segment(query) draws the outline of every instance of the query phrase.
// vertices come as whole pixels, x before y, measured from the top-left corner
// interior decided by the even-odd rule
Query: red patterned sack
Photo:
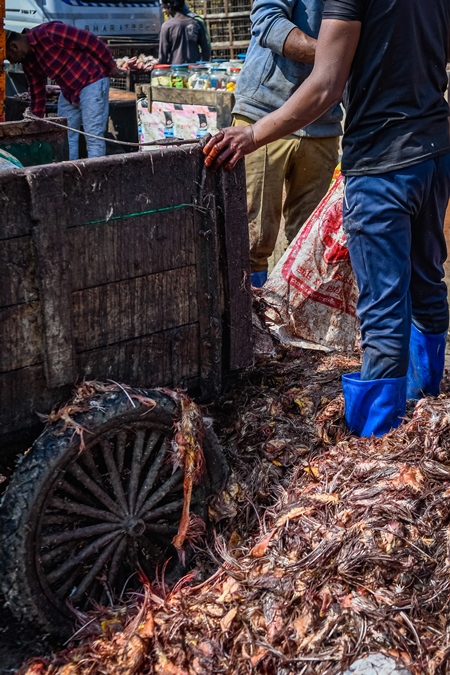
[[[271,274],[263,289],[263,297],[269,305],[268,318],[275,324],[284,326],[284,333],[291,337],[311,341],[328,348],[347,351],[354,348],[358,326],[356,315],[356,304],[358,292],[342,225],[342,211],[344,188],[344,179],[340,173],[329,191],[305,224]]]

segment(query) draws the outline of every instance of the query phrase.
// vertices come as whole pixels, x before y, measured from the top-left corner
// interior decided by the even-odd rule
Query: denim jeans
[[[107,126],[109,105],[109,78],[104,78],[82,88],[79,104],[73,104],[67,101],[61,93],[58,103],[58,115],[67,118],[68,126],[78,129],[83,125],[84,132],[99,136],[103,136]],[[86,137],[87,152],[89,158],[102,156],[106,154],[106,141]],[[78,145],[79,141],[79,133],[69,131],[68,136],[70,160],[78,159],[79,155]]]
[[[357,313],[361,323],[362,343],[364,354],[360,380],[404,377],[408,368],[411,322],[423,333],[439,334],[447,331],[449,320],[447,297],[443,266],[447,254],[443,225],[450,192],[450,153],[405,169],[382,174],[346,178],[344,206],[344,227],[347,237],[349,251],[360,294],[357,307]]]

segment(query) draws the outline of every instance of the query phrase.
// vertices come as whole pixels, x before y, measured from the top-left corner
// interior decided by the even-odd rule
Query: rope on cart
[[[63,129],[77,133],[86,137],[104,141],[107,143],[116,144],[123,146],[133,147],[154,146],[165,146],[191,144],[199,143],[201,141],[195,140],[184,140],[180,139],[171,141],[167,140],[163,140],[150,142],[129,142],[105,138],[105,137],[92,134],[55,122],[48,118],[41,118],[30,112],[25,112],[23,118],[36,121],[44,122]]]

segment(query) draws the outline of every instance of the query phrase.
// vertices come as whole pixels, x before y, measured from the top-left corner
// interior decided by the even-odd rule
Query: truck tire
[[[1,551],[0,572],[1,588],[14,615],[53,633],[68,635],[74,619],[72,607],[85,611],[94,603],[113,604],[126,592],[139,585],[138,570],[150,579],[164,572],[166,581],[173,581],[184,573],[193,551],[187,545],[186,558],[182,566],[171,542],[178,529],[183,500],[183,472],[180,467],[174,472],[170,458],[174,421],[179,418],[178,406],[171,397],[157,390],[139,390],[140,394],[157,402],[153,409],[138,401],[132,403],[125,392],[110,392],[94,399],[89,410],[70,416],[84,433],[74,433],[73,425],[62,419],[48,426],[21,460],[4,495],[0,511]],[[203,447],[207,469],[199,483],[194,488],[190,510],[206,522],[208,497],[225,482],[227,470],[223,455],[212,429],[206,429]]]

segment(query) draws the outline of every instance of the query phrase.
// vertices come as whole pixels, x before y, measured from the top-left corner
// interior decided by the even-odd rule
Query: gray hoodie
[[[296,27],[312,37],[317,38],[321,22],[324,5],[324,0],[255,0],[251,17],[252,23],[252,37],[245,62],[238,80],[235,93],[236,103],[233,112],[246,116],[255,121],[283,105],[312,71],[311,65],[293,61],[282,55],[284,43],[290,32]],[[328,111],[314,123],[297,132],[296,135],[314,137],[332,137],[342,134],[341,120],[343,116],[339,105]]]

